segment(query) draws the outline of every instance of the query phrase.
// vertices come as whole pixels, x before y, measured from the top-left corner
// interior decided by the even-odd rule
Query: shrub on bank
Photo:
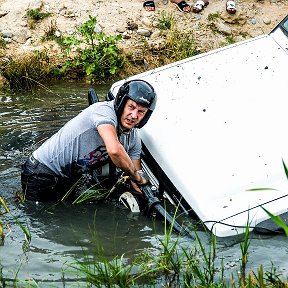
[[[120,48],[117,46],[117,42],[122,38],[121,35],[112,36],[108,36],[101,32],[97,32],[97,22],[96,17],[92,17],[90,16],[88,21],[86,22],[78,28],[79,37],[75,36],[71,36],[63,39],[63,44],[66,48],[65,51],[65,55],[72,59],[65,60],[62,70],[65,75],[71,70],[75,70],[83,73],[87,77],[90,82],[101,81],[106,80],[112,76],[117,75],[123,67],[125,62],[125,58],[121,52]],[[74,47],[76,51],[71,55],[71,51]]]

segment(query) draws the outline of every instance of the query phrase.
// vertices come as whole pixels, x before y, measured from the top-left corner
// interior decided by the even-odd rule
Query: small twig
[[[53,94],[59,96],[57,97],[61,97],[61,95],[57,93],[56,93],[44,85],[37,81],[29,77],[25,76],[22,77],[25,78],[31,81],[33,81],[43,88],[45,90]]]
[[[106,196],[106,199],[117,189],[119,185],[126,182],[126,180],[130,177],[128,176],[121,176],[110,190]]]

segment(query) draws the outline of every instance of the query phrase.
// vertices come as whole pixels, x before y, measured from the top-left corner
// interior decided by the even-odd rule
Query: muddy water
[[[12,280],[16,278],[21,281],[33,279],[42,287],[64,287],[64,277],[66,287],[75,287],[76,274],[70,272],[69,266],[77,259],[82,259],[85,255],[92,256],[101,249],[104,256],[110,259],[124,254],[127,260],[144,249],[159,249],[157,238],[163,237],[163,224],[160,220],[155,223],[141,214],[132,214],[123,207],[112,203],[90,203],[75,205],[68,203],[55,204],[27,203],[22,204],[14,201],[14,196],[20,189],[20,166],[33,149],[56,131],[68,120],[77,114],[88,105],[87,92],[90,86],[70,83],[59,83],[52,86],[48,90],[40,89],[32,93],[22,93],[18,95],[0,95],[0,193],[7,202],[11,212],[0,219],[4,225],[6,237],[4,243],[0,248],[0,270],[4,278]],[[247,269],[256,271],[260,264],[264,265],[264,271],[270,271],[273,264],[285,278],[288,273],[288,240],[282,235],[268,235],[264,236],[252,235],[249,251],[249,260]],[[234,273],[237,277],[241,255],[239,240],[241,236],[227,239],[218,239],[218,257],[216,261],[220,267],[222,259],[227,275]],[[204,245],[209,245],[210,237],[202,231],[198,231]],[[28,246],[21,225],[25,227],[31,234],[31,241]],[[105,96],[108,86],[100,86],[96,89],[101,98]],[[180,241],[183,247],[193,247],[194,243],[187,238]]]

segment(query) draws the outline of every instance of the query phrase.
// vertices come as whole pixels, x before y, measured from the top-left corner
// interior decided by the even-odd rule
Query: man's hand
[[[137,172],[141,177],[143,181],[140,183],[138,184],[143,185],[144,185],[148,183],[149,182],[149,178],[146,172],[141,169],[142,170],[138,170]]]
[[[149,178],[147,174],[142,170],[138,170],[137,173],[139,178],[134,180],[131,179],[131,184],[134,189],[135,190],[142,193],[142,192],[138,186],[139,185],[144,185],[148,183],[149,182]]]

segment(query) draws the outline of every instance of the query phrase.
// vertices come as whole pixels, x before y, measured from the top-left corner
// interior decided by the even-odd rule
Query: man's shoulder
[[[117,117],[116,113],[114,109],[114,101],[104,101],[102,102],[98,102],[90,106],[92,108],[89,112],[89,118],[93,120],[94,124],[97,126],[101,124],[110,124],[116,127],[117,123]]]
[[[114,100],[112,101],[103,101],[95,103],[91,105],[93,108],[97,110],[98,109],[105,109],[114,111]]]
[[[89,114],[92,112],[94,114],[111,114],[115,114],[114,105],[112,102],[113,101],[100,101],[102,102],[98,102],[91,105],[85,109],[82,111],[84,111]]]

